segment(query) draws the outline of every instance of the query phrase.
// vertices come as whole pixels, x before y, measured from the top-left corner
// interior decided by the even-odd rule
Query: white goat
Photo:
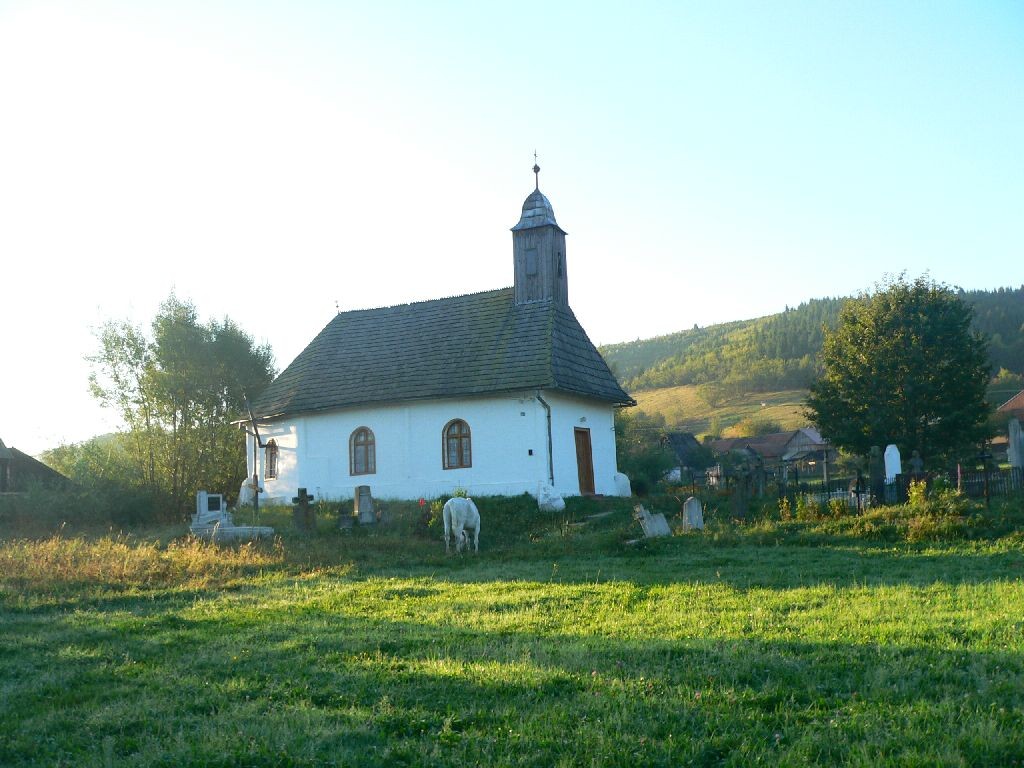
[[[480,514],[472,498],[453,497],[449,499],[444,505],[442,512],[446,552],[450,552],[450,538],[454,533],[456,550],[459,554],[468,542],[468,536],[465,529],[472,529],[474,533],[474,551],[479,552]]]

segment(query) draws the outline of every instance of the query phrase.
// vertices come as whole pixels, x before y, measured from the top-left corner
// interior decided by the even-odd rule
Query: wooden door
[[[580,494],[585,495],[594,495],[595,491],[594,480],[594,474],[590,430],[586,428],[575,428],[575,438]]]

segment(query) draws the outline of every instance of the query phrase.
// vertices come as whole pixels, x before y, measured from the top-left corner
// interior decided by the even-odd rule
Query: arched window
[[[271,479],[277,478],[278,474],[278,447],[275,440],[271,439],[265,446],[264,479]]]
[[[353,432],[350,438],[350,475],[375,474],[375,438],[373,433],[369,428],[361,427]]]
[[[469,425],[459,418],[448,423],[443,430],[443,463],[444,469],[472,467],[471,435]]]

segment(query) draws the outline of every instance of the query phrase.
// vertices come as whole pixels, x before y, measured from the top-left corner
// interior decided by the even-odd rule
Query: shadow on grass
[[[433,622],[343,615],[313,604],[200,607],[184,616],[57,615],[36,623],[31,639],[17,655],[10,652],[29,627],[3,635],[4,696],[0,701],[0,764],[101,764],[103,743],[126,765],[389,765],[726,764],[951,763],[1011,765],[1024,754],[1024,659],[1020,651],[961,648],[703,636],[622,638],[575,633],[480,629],[460,622],[456,613]],[[446,610],[435,587],[419,584],[402,587],[380,585],[379,600],[427,600]]]

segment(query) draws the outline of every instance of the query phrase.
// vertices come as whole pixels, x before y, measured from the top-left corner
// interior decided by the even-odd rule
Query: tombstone
[[[1008,461],[1011,466],[1020,469],[1024,469],[1024,435],[1018,418],[1010,418],[1008,425]]]
[[[683,504],[682,513],[684,529],[687,530],[695,529],[704,530],[704,521],[701,501],[691,495]]]
[[[272,537],[275,533],[272,527],[262,526],[235,525],[232,516],[228,513],[221,494],[212,494],[200,490],[196,495],[196,510],[190,529],[193,535],[216,542],[225,542],[245,540],[253,540]]]
[[[298,496],[292,498],[293,508],[293,523],[298,531],[305,532],[311,532],[315,530],[315,511],[311,504],[314,501],[314,497],[308,494],[306,488],[298,488]]]
[[[251,478],[246,478],[242,483],[239,490],[238,502],[238,506],[244,506],[253,505],[257,492]]]
[[[369,486],[363,485],[356,488],[354,507],[354,515],[357,517],[360,524],[373,524],[377,522],[372,495]]]
[[[671,530],[664,515],[660,513],[650,513],[641,505],[634,507],[634,516],[640,523],[646,537],[651,538],[656,537],[671,536]]]
[[[870,495],[874,503],[879,504],[884,503],[885,488],[885,470],[884,461],[881,450],[879,446],[872,446],[870,450],[868,462]]]
[[[895,444],[888,444],[884,453],[885,477],[887,482],[892,482],[897,476],[902,474],[902,469],[900,452]]]
[[[546,483],[541,483],[538,490],[537,499],[539,510],[543,512],[559,512],[565,509],[565,502],[561,495],[550,485]]]
[[[860,469],[857,469],[855,478],[850,481],[848,488],[850,496],[854,501],[856,508],[859,514],[864,508],[864,503],[865,487],[864,478]]]
[[[758,498],[765,496],[766,482],[766,472],[763,458],[759,454],[754,461],[753,467],[752,490]]]
[[[616,496],[623,497],[630,497],[632,494],[630,481],[627,475],[620,472],[614,475],[613,480],[615,488]]]
[[[917,450],[914,450],[908,464],[910,468],[911,474],[915,476],[923,474],[924,468],[924,463]]]
[[[745,467],[739,471],[733,486],[733,491],[730,497],[730,509],[733,518],[741,520],[745,519],[748,511],[748,505],[750,485],[750,474]]]

